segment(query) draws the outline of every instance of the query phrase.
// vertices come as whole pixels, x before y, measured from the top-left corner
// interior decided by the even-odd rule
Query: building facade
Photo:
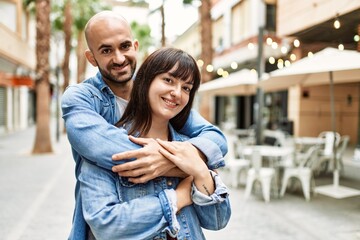
[[[10,132],[26,128],[30,125],[34,123],[35,113],[35,101],[32,76],[36,66],[36,59],[35,55],[34,42],[31,42],[32,34],[29,30],[29,14],[23,8],[23,2],[20,0],[12,0],[8,1],[0,0],[0,31],[1,40],[0,49],[0,135]]]
[[[259,82],[268,73],[290,65],[300,59],[329,47],[352,50],[360,50],[359,38],[360,20],[360,1],[340,1],[332,0],[320,1],[308,0],[300,1],[284,0],[270,1],[250,0],[246,1],[238,0],[218,1],[213,5],[211,14],[213,21],[213,46],[214,56],[212,68],[214,79],[223,81],[225,91],[217,90],[215,94],[210,91],[200,92],[200,95],[209,94],[212,108],[210,121],[220,125],[224,122],[230,122],[234,128],[247,128],[254,124],[258,116],[258,92],[250,91],[245,95],[243,85],[233,86],[230,92],[226,82],[236,72],[245,68],[255,70],[259,77]],[[281,128],[296,136],[316,136],[322,131],[331,130],[329,84],[325,84],[306,87],[300,84],[269,91],[265,90],[262,96],[261,103],[262,125],[266,128]],[[344,135],[350,135],[352,145],[357,142],[359,125],[359,79],[348,83],[336,84],[335,98],[337,115],[336,124],[337,131]],[[195,56],[199,56],[200,48],[198,24],[196,23],[174,42],[175,45],[190,52]],[[341,23],[339,28],[335,23],[337,19]],[[263,25],[263,31],[260,30]]]

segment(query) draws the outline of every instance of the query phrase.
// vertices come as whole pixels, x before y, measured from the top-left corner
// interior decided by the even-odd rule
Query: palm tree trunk
[[[78,42],[77,49],[77,64],[78,62],[77,69],[77,82],[79,83],[83,81],[85,77],[86,65],[87,64],[86,59],[84,55],[85,47],[84,35],[83,31],[80,31],[77,38]]]
[[[201,70],[202,79],[202,83],[209,82],[212,78],[212,73],[207,71],[206,68],[207,65],[212,64],[213,55],[212,42],[212,31],[211,8],[211,0],[202,0],[202,3],[199,9],[200,13],[199,12],[200,18],[200,26],[201,48],[201,59],[205,62]],[[210,97],[205,93],[202,97],[200,104],[200,112],[203,117],[209,121],[210,121]]]
[[[73,21],[71,11],[71,0],[67,0],[65,4],[64,14],[65,16],[64,25],[65,45],[65,52],[63,64],[62,68],[64,79],[63,91],[64,90],[65,90],[69,84],[70,76],[70,72],[69,65],[71,49],[71,43],[72,29],[71,31]]]
[[[36,11],[36,56],[37,60],[36,71],[36,108],[36,134],[35,141],[32,153],[47,153],[52,152],[52,148],[50,134],[50,95],[49,72],[50,69],[49,64],[50,38],[51,27],[50,24],[50,0],[37,0],[35,5]]]
[[[210,81],[212,78],[212,74],[207,71],[206,70],[206,66],[210,64],[212,64],[213,55],[212,42],[212,30],[211,9],[211,0],[203,0],[199,10],[200,10],[200,23],[201,51],[201,58],[204,62],[204,64],[202,70],[202,82],[204,83]]]
[[[161,6],[160,5],[161,19],[162,23],[161,24],[161,43],[162,47],[165,47],[166,45],[165,27],[165,17],[164,4],[164,0]]]

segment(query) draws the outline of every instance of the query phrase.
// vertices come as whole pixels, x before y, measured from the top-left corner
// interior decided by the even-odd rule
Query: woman
[[[218,230],[225,227],[229,220],[231,213],[227,189],[215,172],[209,171],[204,161],[191,151],[185,149],[186,143],[176,143],[185,141],[189,138],[176,132],[182,127],[190,112],[195,93],[200,85],[200,74],[195,61],[190,55],[180,50],[172,48],[164,48],[153,52],[144,62],[137,73],[129,103],[122,117],[117,126],[123,126],[129,134],[138,137],[148,137],[157,139],[162,148],[160,152],[190,177],[183,179],[172,177],[160,177],[143,184],[133,184],[125,177],[120,177],[114,173],[84,161],[81,167],[80,180],[80,191],[83,202],[83,214],[96,239],[197,239],[205,239],[201,227],[213,230]]]

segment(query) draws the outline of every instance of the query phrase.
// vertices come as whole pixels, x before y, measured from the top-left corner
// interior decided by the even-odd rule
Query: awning
[[[343,83],[360,82],[360,53],[352,50],[340,50],[333,48],[327,48],[316,53],[311,57],[302,58],[288,67],[271,72],[268,78],[259,82],[259,86],[265,91],[274,91],[283,90],[295,85],[307,86],[322,85],[329,84],[329,72],[333,72],[333,76],[334,84]]]
[[[256,93],[257,81],[257,73],[252,71],[248,69],[245,69],[229,74],[229,76],[225,78],[223,77],[216,79],[206,83],[201,84],[199,91],[200,94],[204,93],[208,94],[221,96],[230,95],[252,95]]]
[[[34,85],[34,80],[29,76],[13,75],[0,72],[0,86],[26,86],[32,88]]]

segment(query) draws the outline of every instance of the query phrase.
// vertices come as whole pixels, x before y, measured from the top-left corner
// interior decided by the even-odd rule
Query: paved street
[[[53,142],[54,154],[34,155],[30,154],[34,139],[35,129],[31,128],[27,130],[0,137],[0,233],[1,239],[10,240],[63,240],[67,238],[71,224],[71,220],[73,207],[74,169],[70,148],[65,135],[62,135],[59,143]],[[264,203],[258,190],[245,202],[244,197],[244,187],[236,189],[231,189],[232,217],[230,222],[225,229],[217,232],[205,231],[208,240],[228,239],[257,240],[265,239],[274,240],[290,239],[323,240],[360,240],[360,197],[355,197],[338,200],[320,195],[313,196],[310,202],[305,201],[300,191],[286,193],[284,198],[272,198],[269,204]],[[341,178],[341,184],[360,189],[360,182]],[[331,176],[316,179],[316,185],[331,184]],[[221,173],[226,181],[227,173]]]

